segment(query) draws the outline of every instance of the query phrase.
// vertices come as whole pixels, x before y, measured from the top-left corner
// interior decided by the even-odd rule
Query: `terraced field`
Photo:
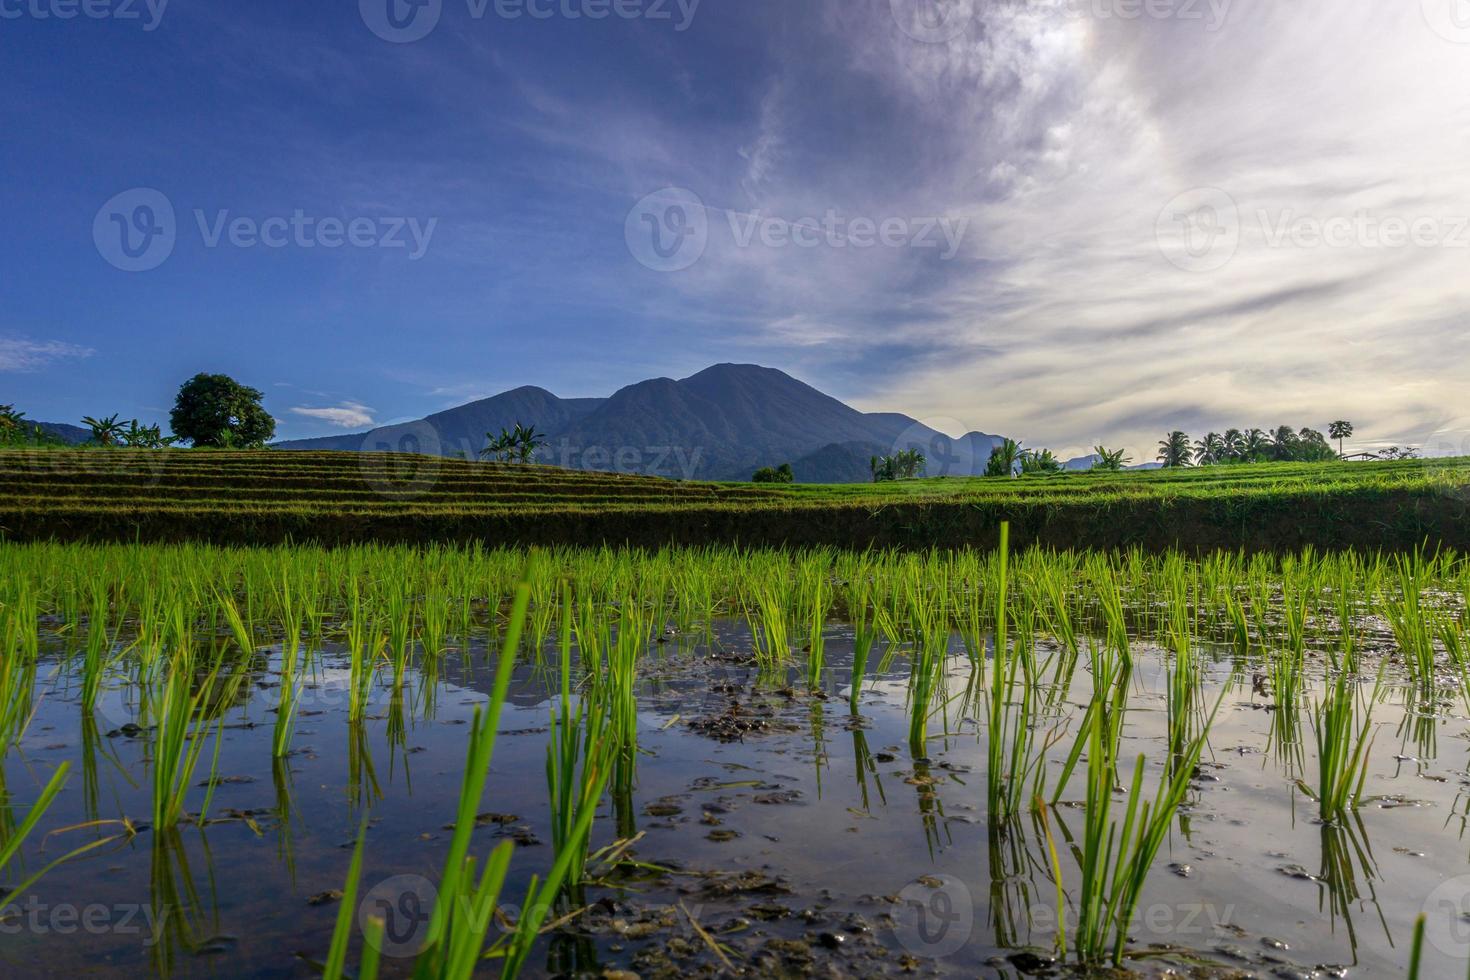
[[[715,542],[757,545],[930,546],[992,545],[999,522],[1009,519],[1018,541],[1063,547],[1234,548],[1293,550],[1304,546],[1408,549],[1427,544],[1470,549],[1470,459],[1381,463],[1241,466],[1000,480],[949,478],[871,485],[777,487],[673,481],[628,475],[500,465],[400,454],[84,450],[0,452],[0,533],[10,540],[176,541],[203,540],[245,544],[303,541],[337,544],[366,541],[421,542],[697,544]]]

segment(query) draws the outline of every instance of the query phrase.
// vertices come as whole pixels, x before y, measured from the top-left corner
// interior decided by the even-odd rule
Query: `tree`
[[[1244,452],[1245,437],[1241,430],[1233,428],[1228,428],[1223,435],[1222,439],[1224,450],[1223,460],[1238,461],[1243,458]]]
[[[1160,449],[1157,459],[1166,467],[1184,467],[1190,465],[1190,459],[1191,447],[1188,435],[1182,431],[1175,430],[1159,443]]]
[[[790,463],[784,463],[775,468],[765,467],[757,471],[752,478],[754,483],[791,484],[794,480],[794,475]]]
[[[1023,451],[1020,457],[1022,475],[1057,473],[1062,471],[1062,464],[1049,449]]]
[[[170,418],[171,429],[177,438],[191,442],[196,448],[259,448],[275,435],[276,420],[262,407],[263,395],[259,390],[243,385],[226,375],[200,373],[184,383],[179,390]]]
[[[1270,444],[1270,454],[1272,459],[1276,461],[1291,461],[1297,458],[1298,450],[1298,435],[1289,425],[1282,425],[1277,427],[1271,437]]]
[[[1093,465],[1093,470],[1114,472],[1121,471],[1131,460],[1124,449],[1109,450],[1100,445],[1093,448],[1099,460]]]
[[[117,444],[125,432],[124,426],[118,421],[119,415],[115,414],[107,418],[96,418],[88,416],[82,418],[82,424],[90,428],[92,433],[92,442],[99,446],[108,447]]]
[[[1267,456],[1270,445],[1265,433],[1260,428],[1252,428],[1244,434],[1239,458],[1244,461],[1253,462],[1263,461]]]
[[[486,432],[487,446],[478,453],[482,457],[490,457],[499,462],[511,463],[518,462],[524,464],[532,462],[536,452],[545,445],[545,438],[531,426],[527,427],[516,421],[513,429],[502,428],[498,436],[490,432]]]
[[[898,452],[891,456],[877,457],[870,457],[870,468],[874,483],[916,478],[922,475],[927,461],[925,455],[917,449],[911,449]]]
[[[1354,427],[1351,421],[1339,420],[1329,423],[1329,436],[1339,442],[1339,449],[1338,454],[1340,459],[1344,454],[1343,441],[1353,435]]]
[[[986,466],[985,477],[1010,477],[1015,475],[1016,468],[1024,452],[1020,442],[1005,437],[1000,444],[993,448]]]
[[[1224,438],[1220,434],[1212,432],[1194,444],[1194,462],[1198,465],[1211,465],[1222,461],[1227,457]]]
[[[160,425],[142,426],[137,419],[133,419],[127,428],[120,433],[121,445],[131,448],[156,449],[168,448],[178,441],[176,437],[163,437]]]

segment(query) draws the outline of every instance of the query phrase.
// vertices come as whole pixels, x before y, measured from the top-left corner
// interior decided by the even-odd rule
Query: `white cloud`
[[[58,341],[32,341],[27,339],[0,337],[0,372],[28,372],[38,370],[58,360],[90,357],[95,353],[93,349]]]
[[[334,407],[291,407],[290,412],[297,415],[322,421],[334,426],[348,429],[368,427],[374,425],[374,409],[359,403],[348,401]]]

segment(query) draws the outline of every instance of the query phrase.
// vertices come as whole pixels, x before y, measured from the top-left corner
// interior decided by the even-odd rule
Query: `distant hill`
[[[91,438],[91,430],[77,426],[63,423],[33,422],[26,420],[27,426],[36,425],[45,433],[69,445],[78,445],[88,442]]]
[[[930,459],[928,476],[981,474],[991,448],[1000,438],[975,432],[955,440],[896,412],[865,414],[778,370],[752,365],[720,364],[680,380],[657,378],[630,385],[605,398],[562,399],[542,388],[524,387],[410,422],[356,434],[276,443],[275,448],[290,450],[388,450],[474,456],[485,443],[485,432],[530,424],[547,437],[537,461],[573,469],[604,470],[690,479],[747,480],[757,468],[790,462],[801,482],[866,482],[869,478],[869,457],[917,447]]]

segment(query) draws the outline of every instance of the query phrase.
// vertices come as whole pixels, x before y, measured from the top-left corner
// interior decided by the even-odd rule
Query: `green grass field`
[[[703,483],[389,454],[104,450],[0,451],[0,533],[10,540],[176,541],[203,540],[241,544],[312,540],[320,543],[466,541],[512,544],[596,543],[887,546],[991,546],[1001,520],[1010,520],[1017,541],[1058,547],[1237,548],[1290,551],[1304,546],[1406,549],[1424,544],[1470,550],[1470,459],[1338,464],[1270,464],[1002,479],[942,478],[880,484],[787,486]]]

